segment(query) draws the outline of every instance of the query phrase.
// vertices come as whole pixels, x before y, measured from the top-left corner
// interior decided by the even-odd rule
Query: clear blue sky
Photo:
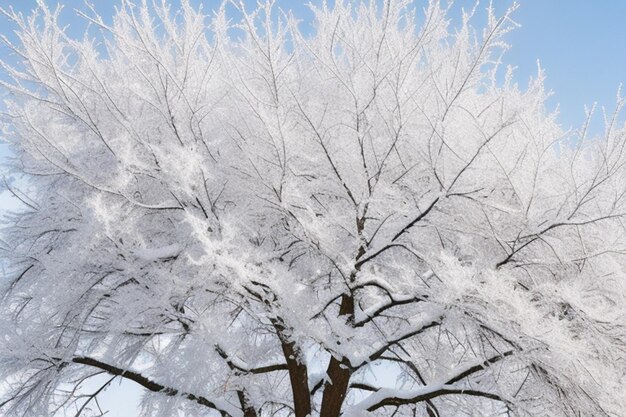
[[[626,83],[626,0],[519,0],[520,6],[514,17],[522,26],[507,36],[512,47],[505,58],[505,63],[517,66],[516,79],[522,86],[526,86],[528,79],[536,73],[538,59],[547,74],[546,87],[555,93],[548,103],[551,108],[560,103],[561,114],[560,121],[567,127],[580,125],[584,118],[584,106],[597,102],[612,111],[615,101],[615,94],[620,83]],[[120,388],[110,390],[104,402],[111,410],[110,417],[134,417],[135,392],[127,383]],[[73,16],[72,9],[81,7],[84,0],[60,0],[66,5],[64,18],[70,32],[79,36],[85,23]],[[305,19],[310,16],[302,0],[277,0],[280,7],[293,9],[297,15]],[[27,13],[35,7],[36,0],[0,0],[0,6],[6,8],[10,6]],[[92,0],[104,18],[110,17],[113,11],[114,0]],[[511,4],[511,0],[493,0],[494,5],[501,13]],[[220,2],[217,0],[191,0],[194,5],[204,2],[204,8],[209,9]],[[469,9],[474,5],[473,0],[457,0],[455,8],[465,7]],[[12,30],[5,19],[0,18],[0,33],[7,34]],[[10,204],[6,196],[0,195],[0,215]],[[7,48],[0,48],[0,59],[7,59]],[[593,130],[597,132],[602,128],[598,116]],[[0,158],[7,153],[3,146],[0,150]],[[58,0],[48,0],[51,5],[56,4]],[[253,4],[257,0],[245,0],[246,3]],[[421,4],[425,0],[415,0]]]

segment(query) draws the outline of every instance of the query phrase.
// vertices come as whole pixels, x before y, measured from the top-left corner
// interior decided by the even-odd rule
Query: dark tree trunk
[[[272,322],[276,330],[281,343],[284,356],[287,364],[292,391],[295,417],[308,417],[311,412],[311,401],[308,383],[308,371],[307,367],[301,360],[301,352],[293,341],[289,339],[286,334],[285,327],[281,321],[274,319]]]
[[[340,360],[332,356],[327,370],[327,374],[329,379],[326,383],[325,382],[321,408],[320,417],[338,417],[341,411],[343,402],[346,396],[352,372],[350,365],[347,359],[343,358]],[[340,307],[339,316],[347,316],[348,321],[353,321],[354,313],[354,298],[350,295],[343,295]]]
[[[328,367],[327,373],[330,380],[325,383],[322,402],[320,417],[338,417],[341,411],[342,405],[346,395],[351,375],[351,371],[345,359],[341,361],[332,358]]]

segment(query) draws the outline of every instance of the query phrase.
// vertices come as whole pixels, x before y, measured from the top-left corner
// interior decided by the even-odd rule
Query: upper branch
[[[388,349],[397,344],[403,341],[420,334],[433,327],[439,326],[443,320],[443,316],[439,316],[437,317],[423,322],[421,326],[390,340],[386,341],[383,346],[378,349],[373,353],[369,355],[367,360],[355,367],[358,368],[364,365],[369,362],[374,361],[380,358]]]
[[[428,207],[413,219],[401,229],[391,238],[389,242],[382,247],[371,254],[367,254],[355,264],[355,268],[360,268],[364,264],[374,259],[381,254],[389,249],[396,247],[401,247],[407,250],[406,246],[395,243],[401,236],[409,231],[413,226],[426,217],[439,201],[441,197],[437,197],[430,203]],[[412,251],[409,252],[413,253]]]
[[[240,364],[235,363],[230,355],[227,354],[221,346],[216,346],[216,350],[219,355],[225,360],[230,368],[242,373],[259,374],[267,373],[277,371],[284,370],[288,370],[288,365],[284,363],[268,365],[264,366],[256,367],[246,367]]]

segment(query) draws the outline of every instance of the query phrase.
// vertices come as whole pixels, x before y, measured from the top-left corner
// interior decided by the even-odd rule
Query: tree
[[[437,0],[422,9],[408,1],[314,4],[314,30],[304,34],[295,18],[263,1],[255,11],[227,1],[209,17],[186,2],[174,13],[166,3],[136,5],[124,0],[110,25],[93,11],[77,12],[92,25],[82,40],[70,38],[58,22],[60,9],[51,10],[41,1],[33,17],[2,11],[18,28],[19,43],[8,43],[21,62],[3,69],[10,78],[3,131],[16,155],[11,168],[22,186],[6,185],[25,207],[6,217],[1,255],[8,266],[2,282],[0,367],[3,415],[95,415],[97,396],[113,379],[131,380],[146,389],[143,416],[224,416],[237,417],[286,416],[619,416],[625,410],[626,329],[625,128],[617,122],[625,101],[620,97],[602,138],[588,139],[585,129],[565,133],[546,107],[542,71],[525,92],[512,82],[512,69],[502,70],[503,36],[515,26],[510,10],[499,18],[490,6],[482,33],[471,28],[472,11],[455,30]],[[85,393],[84,382],[104,373],[110,377],[100,390]]]

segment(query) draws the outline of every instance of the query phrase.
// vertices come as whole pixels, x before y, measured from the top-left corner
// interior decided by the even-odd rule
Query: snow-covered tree
[[[50,10],[42,0],[31,17],[4,10],[17,29],[18,42],[5,41],[20,62],[2,67],[8,81],[2,133],[14,151],[10,189],[24,208],[5,217],[1,249],[5,270],[0,287],[0,413],[7,416],[97,415],[96,397],[112,380],[130,380],[145,388],[142,416],[274,416],[622,416],[626,407],[626,129],[617,122],[624,102],[620,95],[602,137],[588,139],[584,129],[564,133],[546,106],[541,70],[525,91],[512,82],[512,70],[501,67],[505,34],[515,27],[509,11],[499,16],[489,7],[483,30],[472,29],[472,10],[454,27],[438,0],[424,5],[405,0],[358,2],[315,3],[313,29],[302,31],[296,18],[263,1],[255,11],[232,1],[207,14],[183,1],[180,10],[171,11],[165,0],[157,4],[122,2],[111,23],[92,10],[77,12],[91,24],[84,39],[72,39],[58,23],[60,10]],[[102,389],[86,392],[85,383],[102,374],[110,375]]]

